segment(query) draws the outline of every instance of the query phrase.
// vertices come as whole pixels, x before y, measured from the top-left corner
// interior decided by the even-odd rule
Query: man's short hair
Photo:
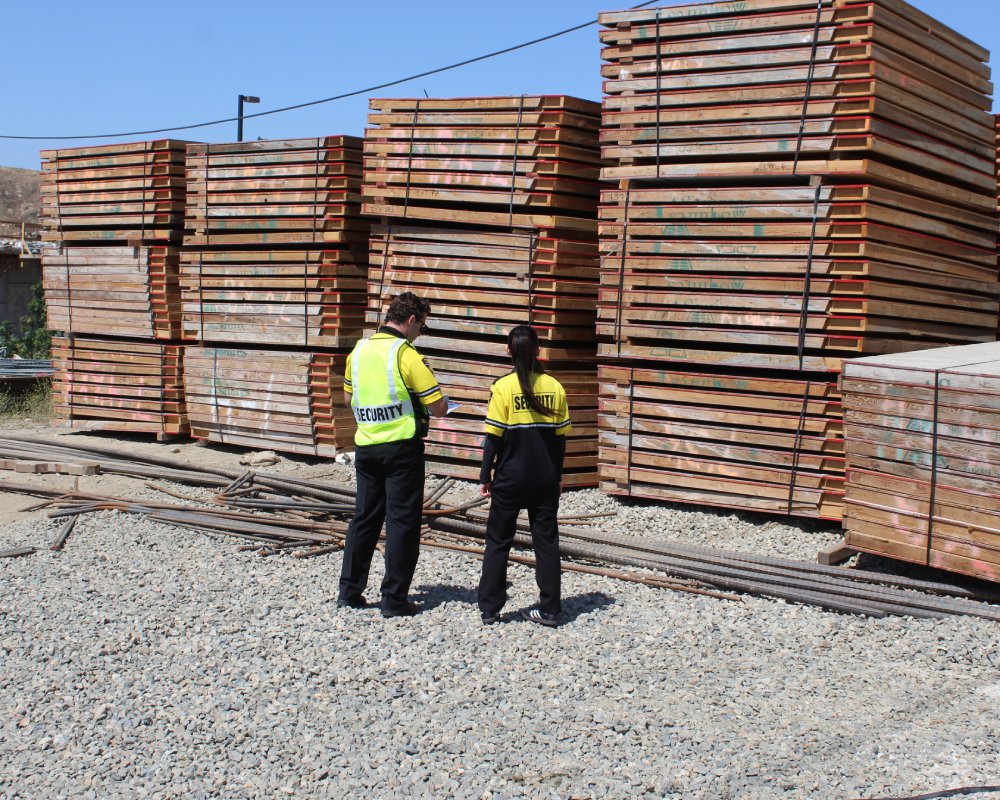
[[[429,302],[410,291],[406,291],[394,298],[388,308],[386,318],[388,322],[397,323],[405,323],[413,315],[419,320],[425,319],[430,313],[431,307]]]

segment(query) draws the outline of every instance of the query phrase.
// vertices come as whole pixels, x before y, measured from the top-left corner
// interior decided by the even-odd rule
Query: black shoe
[[[407,617],[414,616],[420,612],[420,607],[408,601],[404,605],[396,607],[382,607],[381,614],[384,618]]]
[[[351,597],[341,597],[337,599],[336,604],[338,608],[344,608],[361,609],[368,608],[369,604],[363,596],[359,595]]]
[[[499,620],[499,615],[494,613],[490,613],[482,612],[481,615],[481,620],[483,625],[491,625],[496,624]]]
[[[521,615],[523,619],[532,622],[548,627],[557,627],[559,623],[558,616],[544,612],[537,608],[526,609],[521,611]]]

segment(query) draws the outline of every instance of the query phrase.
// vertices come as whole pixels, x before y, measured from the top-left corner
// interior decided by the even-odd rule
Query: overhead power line
[[[591,26],[597,23],[596,18],[586,22],[525,42],[458,62],[398,79],[326,98],[301,103],[264,111],[243,115],[243,120],[277,114],[336,101],[384,89],[418,79],[456,69],[545,42]],[[140,136],[190,130],[218,125],[237,121],[237,116],[187,125],[114,133],[79,135],[61,135],[53,136],[0,134],[0,140],[62,140],[101,139]],[[637,10],[663,0],[649,0],[630,7]]]

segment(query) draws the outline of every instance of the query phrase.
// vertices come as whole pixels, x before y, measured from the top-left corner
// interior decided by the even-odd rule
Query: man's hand
[[[442,398],[425,406],[430,415],[434,417],[443,417],[447,414],[448,406],[448,397],[442,397]]]
[[[490,497],[491,493],[492,483],[484,483],[480,485],[479,490],[481,497]]]

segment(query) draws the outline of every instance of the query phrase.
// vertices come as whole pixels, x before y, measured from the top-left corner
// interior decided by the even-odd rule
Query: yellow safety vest
[[[417,422],[412,400],[399,368],[399,348],[409,344],[404,338],[365,338],[358,342],[351,355],[352,377],[351,405],[357,424],[355,443],[361,446],[378,444],[409,439],[417,435]]]

